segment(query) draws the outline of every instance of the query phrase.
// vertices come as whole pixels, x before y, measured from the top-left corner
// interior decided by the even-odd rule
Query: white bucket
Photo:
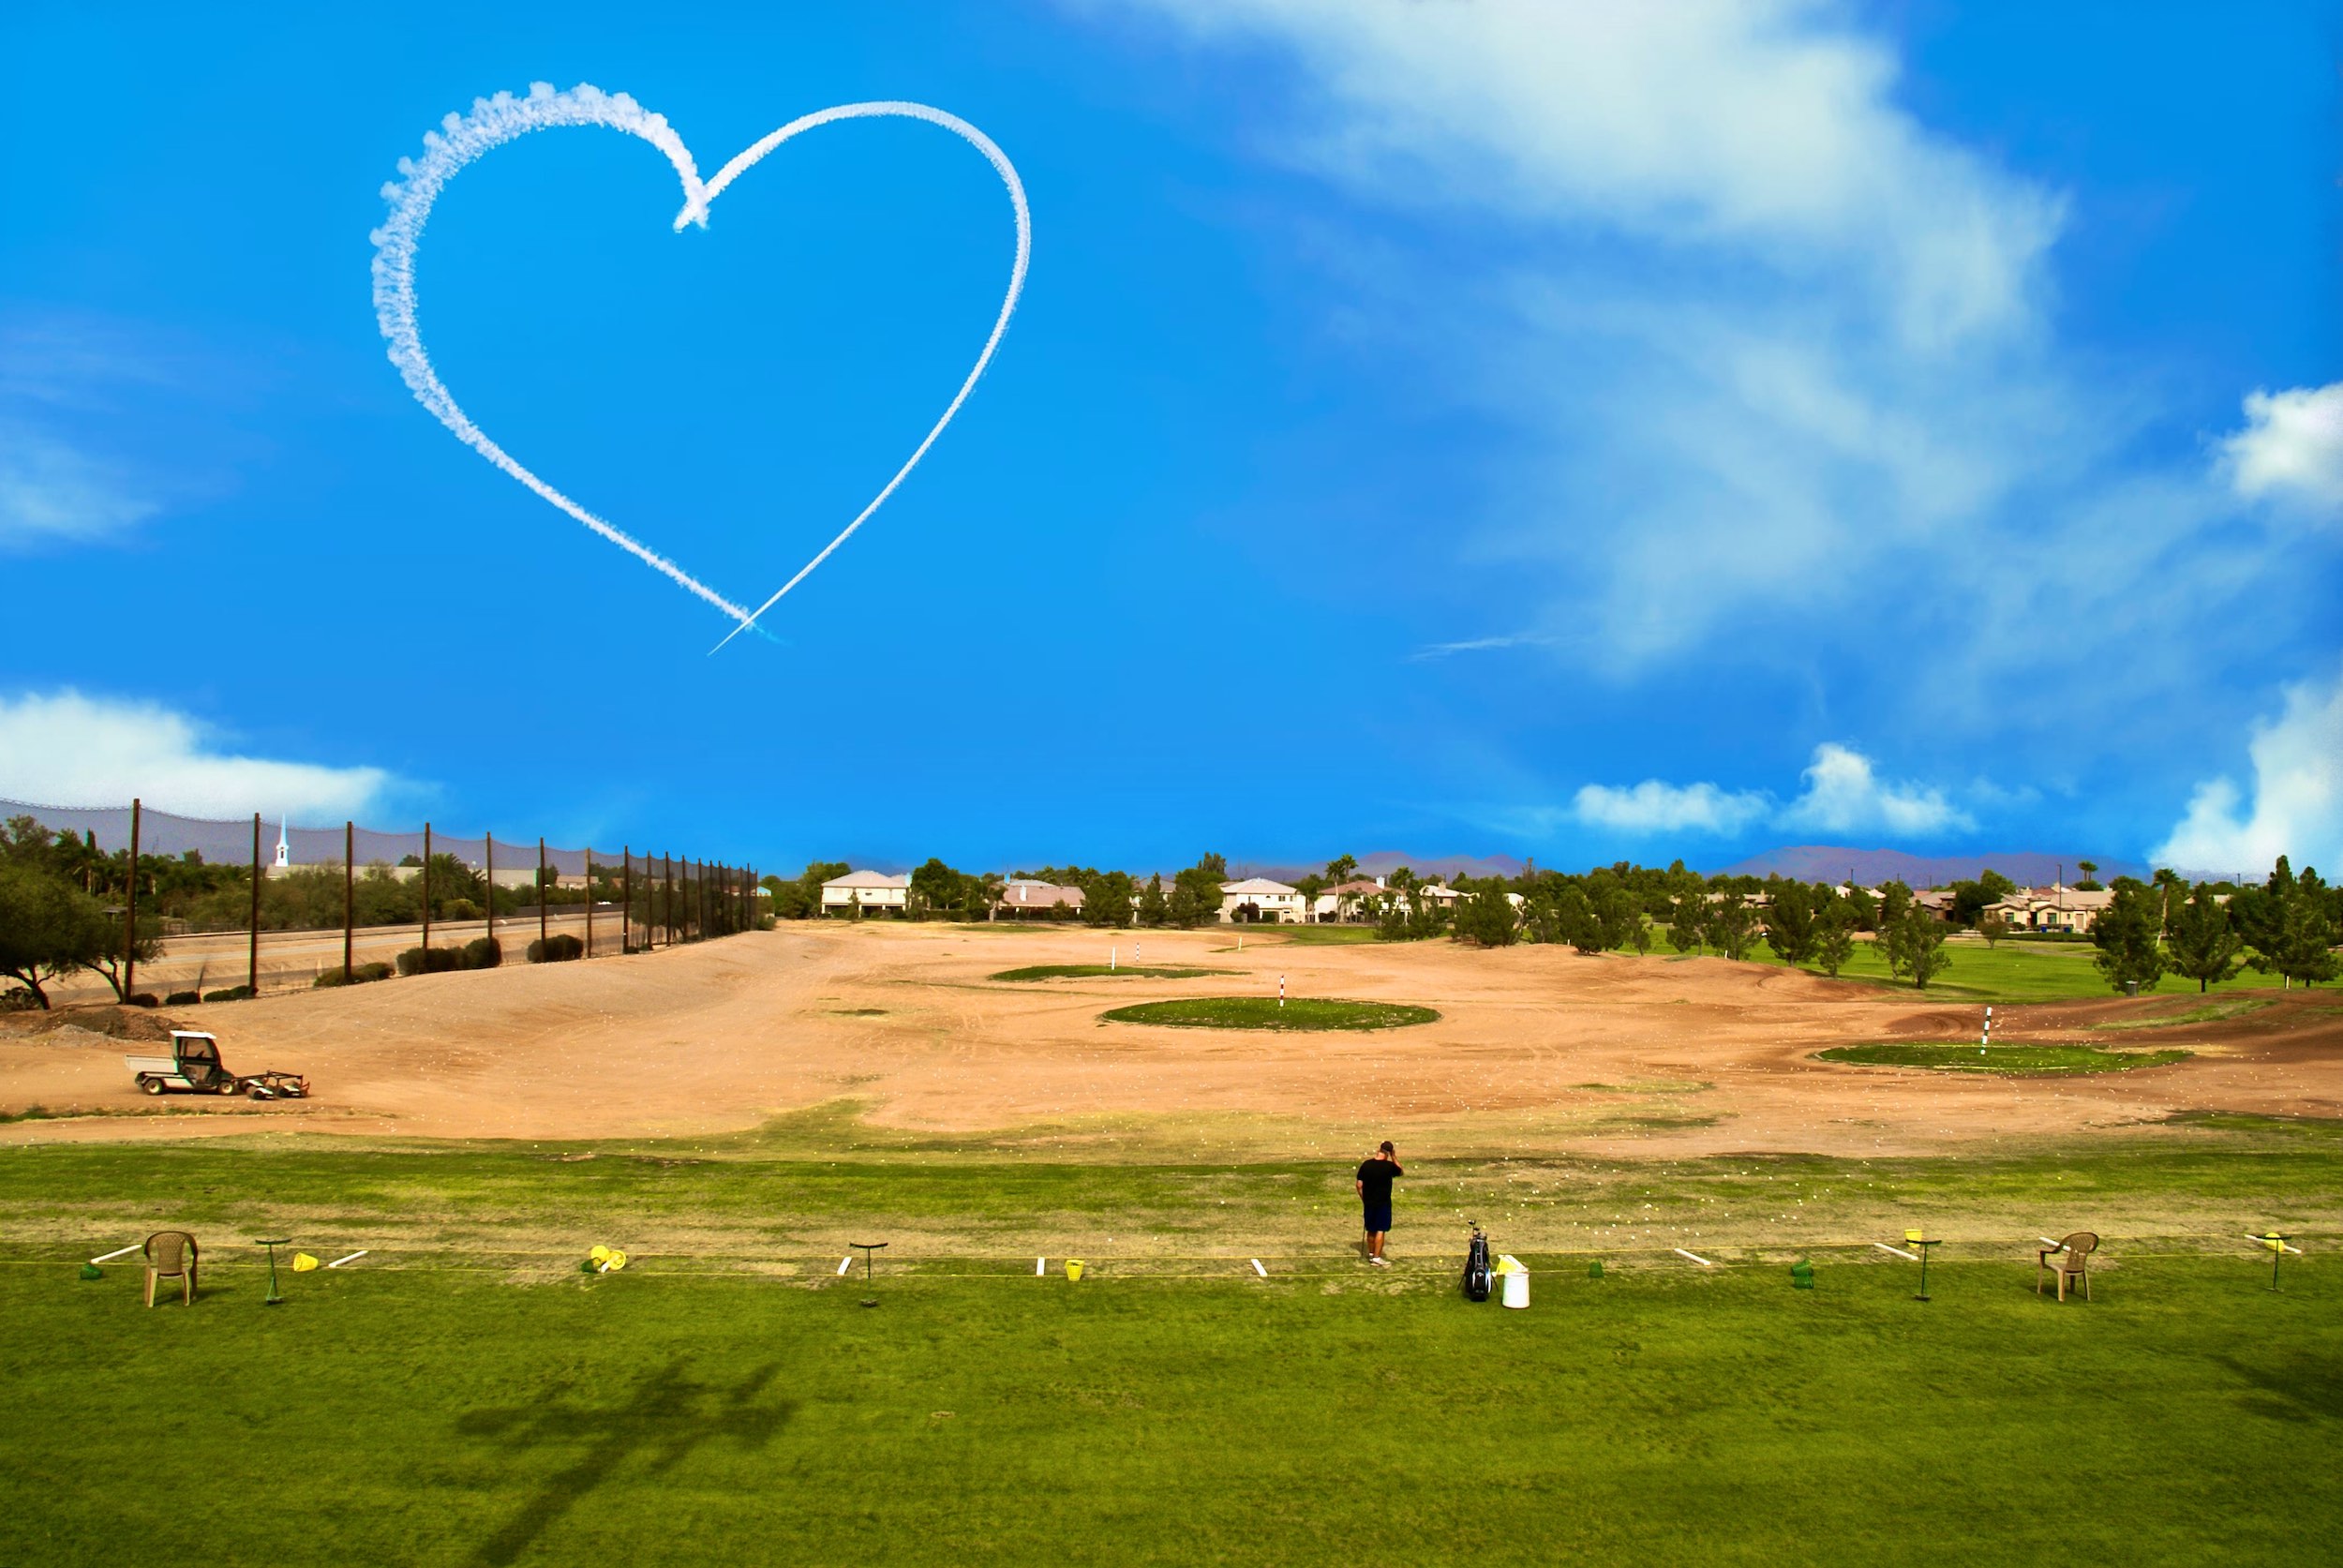
[[[1510,1308],[1527,1308],[1530,1304],[1530,1276],[1525,1268],[1517,1272],[1509,1272],[1502,1277],[1501,1306]]]

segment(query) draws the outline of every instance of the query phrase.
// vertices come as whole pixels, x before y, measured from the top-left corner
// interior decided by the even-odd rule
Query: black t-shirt
[[[1405,1174],[1402,1167],[1395,1161],[1375,1157],[1363,1162],[1356,1174],[1357,1181],[1363,1185],[1363,1197],[1366,1202],[1380,1206],[1390,1204],[1394,1179]]]

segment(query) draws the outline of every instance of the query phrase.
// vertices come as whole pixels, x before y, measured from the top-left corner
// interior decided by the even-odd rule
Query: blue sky
[[[498,9],[492,21],[123,7],[0,21],[9,222],[0,231],[0,797],[368,821],[676,846],[777,866],[813,857],[1172,866],[1204,849],[1286,862],[1376,849],[1720,863],[1784,842],[2053,850],[2221,870],[2343,854],[2343,325],[2338,319],[2338,8],[1914,6],[1421,7],[1362,0]],[[913,99],[964,116],[1006,150],[1031,197],[1032,273],[1000,351],[956,421],[870,524],[742,638],[709,656],[731,623],[468,452],[408,394],[378,332],[367,276],[386,185],[444,115],[535,82],[623,92],[669,120],[705,174],[784,121],[842,102]],[[446,186],[417,253],[423,337],[453,396],[520,463],[740,603],[762,601],[867,503],[936,419],[984,343],[1013,254],[1008,202],[981,157],[936,127],[894,119],[824,127],[775,152],[679,235],[677,174],[649,143],[604,128],[544,129],[485,154]]]

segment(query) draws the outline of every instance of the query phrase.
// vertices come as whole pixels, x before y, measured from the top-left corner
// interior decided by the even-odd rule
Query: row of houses
[[[1220,884],[1222,903],[1217,918],[1224,923],[1359,923],[1375,918],[1378,901],[1389,896],[1410,909],[1410,893],[1395,893],[1380,879],[1357,879],[1323,889],[1313,897],[1291,886],[1265,878],[1247,878]],[[854,871],[822,884],[821,907],[825,916],[859,909],[867,914],[901,914],[908,910],[910,877],[868,871]],[[1084,908],[1085,893],[1081,888],[1014,877],[1005,884],[993,918],[1048,918],[1076,916]],[[1448,906],[1466,896],[1463,892],[1436,884],[1422,884],[1412,895]],[[1518,907],[1522,896],[1509,894]]]

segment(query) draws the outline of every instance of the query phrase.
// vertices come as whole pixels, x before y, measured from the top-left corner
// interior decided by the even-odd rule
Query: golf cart
[[[243,1093],[255,1100],[306,1098],[309,1089],[305,1076],[275,1070],[242,1076],[229,1072],[224,1067],[216,1037],[206,1032],[172,1030],[171,1056],[126,1055],[124,1059],[141,1090],[157,1097],[172,1090],[229,1096]]]

